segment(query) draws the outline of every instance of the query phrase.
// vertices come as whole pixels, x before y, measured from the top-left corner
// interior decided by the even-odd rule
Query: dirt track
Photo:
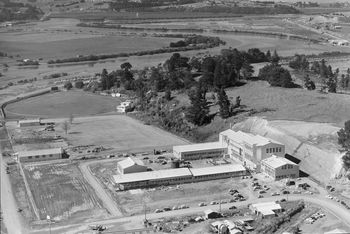
[[[96,178],[92,175],[88,165],[95,162],[88,162],[86,163],[81,163],[79,166],[80,169],[88,183],[92,186],[95,191],[97,196],[102,200],[103,205],[108,211],[111,215],[119,217],[123,215],[122,214],[117,205],[103,187]]]

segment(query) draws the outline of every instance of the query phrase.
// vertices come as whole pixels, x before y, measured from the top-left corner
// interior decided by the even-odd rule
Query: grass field
[[[92,188],[86,183],[76,164],[72,163],[59,163],[61,164],[33,165],[25,165],[24,170],[36,204],[39,210],[40,218],[45,219],[46,215],[50,215],[53,219],[58,220],[75,219],[76,221],[89,219],[95,217],[102,217],[106,215],[106,211],[102,207]]]
[[[240,96],[242,100],[241,104],[246,105],[251,108],[257,109],[266,108],[272,108],[274,111],[264,113],[263,115],[270,119],[296,120],[314,122],[334,123],[338,126],[343,126],[345,121],[349,119],[350,113],[350,99],[348,95],[336,94],[322,94],[317,91],[308,91],[304,89],[288,89],[275,87],[271,87],[267,82],[261,81],[254,82],[250,82],[244,86],[232,88],[226,91],[228,96],[235,98],[236,96]]]
[[[15,103],[8,105],[5,110],[8,115],[8,118],[18,118],[25,117],[29,118],[38,117],[68,117],[72,114],[78,116],[94,115],[108,112],[112,112],[116,110],[116,106],[121,102],[118,98],[114,98],[110,96],[103,96],[86,92],[79,90],[76,91],[72,90],[67,92],[57,92],[31,98]]]
[[[112,115],[110,116],[101,116],[82,118],[76,118],[70,129],[71,134],[67,134],[66,138],[70,145],[101,145],[112,148],[116,151],[130,151],[153,150],[154,148],[163,149],[171,149],[173,145],[187,144],[187,142],[167,132],[154,127],[145,125],[133,119],[123,115]]]
[[[149,50],[161,48],[169,45],[172,40],[161,38],[157,38],[134,36],[102,36],[90,38],[82,38],[44,42],[40,42],[39,37],[46,37],[42,32],[35,35],[38,37],[37,42],[30,42],[0,41],[0,51],[12,54],[18,54],[25,58],[37,59],[41,58],[48,59],[66,58],[75,57],[78,55],[103,54],[109,54],[127,52],[131,52]]]

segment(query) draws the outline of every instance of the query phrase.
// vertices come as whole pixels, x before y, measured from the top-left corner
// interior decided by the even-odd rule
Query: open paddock
[[[101,114],[104,113],[116,111],[116,106],[120,103],[120,99],[109,96],[105,96],[94,94],[80,90],[71,90],[69,91],[55,92],[27,99],[8,105],[5,110],[9,119],[26,117],[27,118],[35,118],[39,117],[50,118],[64,117],[68,118],[71,114],[75,116],[81,116]]]
[[[125,115],[110,115],[108,116],[101,116],[89,117],[75,118],[69,132],[72,133],[65,136],[69,144],[74,146],[85,145],[102,145],[105,147],[111,147],[115,151],[123,152],[124,151],[130,151],[139,152],[147,150],[152,152],[154,148],[163,150],[167,149],[171,149],[173,145],[187,144],[187,141],[180,138],[165,131],[152,126],[146,125]]]
[[[35,165],[25,164],[23,169],[30,188],[41,219],[45,219],[47,215],[50,215],[53,219],[58,221],[70,219],[69,220],[81,221],[93,218],[100,218],[108,216],[106,210],[102,207],[101,203],[95,194],[93,190],[84,179],[83,176],[75,163],[61,163],[57,164],[51,164]]]

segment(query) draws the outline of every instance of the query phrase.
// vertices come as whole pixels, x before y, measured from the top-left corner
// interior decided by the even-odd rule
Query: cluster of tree
[[[73,87],[72,83],[70,81],[66,81],[64,84],[64,88],[68,90],[72,89]]]
[[[290,221],[291,218],[298,213],[299,213],[304,209],[305,205],[303,202],[299,202],[296,206],[286,211],[281,215],[280,216],[273,219],[269,222],[264,222],[264,224],[258,226],[256,230],[257,234],[258,233],[264,234],[273,233],[278,230],[279,227],[285,223]]]
[[[163,27],[162,28],[142,27],[131,27],[122,25],[118,25],[112,24],[114,25],[102,23],[86,23],[82,22],[77,24],[78,27],[88,27],[105,28],[122,29],[132,31],[150,31],[155,32],[153,31],[166,32],[177,32],[196,33],[200,33],[204,32],[204,30],[199,28],[187,28],[171,29]]]
[[[337,92],[337,85],[338,81],[339,69],[336,69],[334,73],[332,69],[332,68],[329,64],[327,67],[326,62],[323,58],[321,61],[322,62],[316,61],[314,61],[311,66],[310,69],[313,73],[318,74],[320,78],[324,88],[323,89],[327,87],[328,88],[328,92],[335,93]]]
[[[292,78],[289,71],[281,66],[279,63],[280,58],[279,57],[276,51],[275,50],[273,54],[271,57],[271,63],[265,66],[259,70],[259,73],[258,78],[262,80],[266,80],[271,86],[281,87],[288,88],[293,88],[298,87],[297,85],[293,83]]]
[[[346,121],[344,125],[345,125],[344,128],[341,129],[337,132],[338,136],[338,143],[344,148],[346,152],[342,158],[343,162],[343,165],[346,170],[349,170],[350,168],[350,120]],[[350,177],[349,178],[350,180]]]
[[[121,0],[117,0],[110,3],[110,8],[114,10],[128,9],[129,10],[139,10],[137,11],[144,10],[150,8],[162,6],[166,6],[175,4],[176,5],[188,4],[198,2],[195,0],[170,0],[166,1],[158,0],[143,0],[137,1]]]
[[[281,38],[282,39],[297,40],[306,41],[312,43],[318,43],[321,41],[319,40],[310,38],[297,35],[290,35],[282,33],[270,32],[264,32],[258,31],[237,29],[233,30],[217,29],[218,30],[213,30],[214,32],[221,33],[231,33],[238,34],[251,35],[255,35],[267,37]]]
[[[29,4],[17,3],[11,2],[7,0],[5,0],[5,6],[0,9],[0,22],[16,20],[18,20],[39,19],[39,18],[43,13],[40,9],[36,7]],[[22,7],[26,9],[21,9]]]
[[[18,64],[18,66],[37,66],[39,65],[39,61],[33,60],[27,60],[29,61],[24,61]]]
[[[55,73],[48,75],[46,75],[42,78],[45,79],[53,79],[61,77],[68,76],[68,73],[62,72],[60,73]]]
[[[319,4],[316,2],[304,2],[301,1],[293,3],[293,5],[300,8],[313,7],[319,7]]]
[[[306,57],[307,56],[303,55],[295,54],[291,61],[289,61],[289,67],[291,67],[293,69],[301,71],[308,71],[309,69],[309,62]]]
[[[221,6],[208,6],[192,9],[192,11],[208,12],[217,13],[225,12],[229,12],[232,14],[265,14],[269,15],[278,14],[296,14],[300,13],[300,11],[291,6],[284,5],[278,4],[276,4],[272,7],[268,6],[264,7],[259,7],[249,6],[243,7],[235,6],[237,7]]]
[[[49,60],[47,64],[67,63],[76,62],[95,61],[105,59],[124,57],[150,55],[166,53],[171,53],[184,51],[195,50],[200,50],[214,47],[224,43],[223,41],[216,37],[211,37],[199,36],[191,36],[192,39],[188,39],[191,41],[208,41],[208,43],[182,47],[171,47],[152,50],[136,52],[122,53],[114,54],[100,55],[96,55],[80,56],[71,58],[63,59]]]
[[[172,42],[170,43],[170,47],[181,47],[192,46],[200,44],[206,45],[210,48],[215,47],[222,45],[223,45],[227,44],[218,37],[214,37],[198,35],[195,35],[193,36],[184,37],[186,38],[177,42]]]

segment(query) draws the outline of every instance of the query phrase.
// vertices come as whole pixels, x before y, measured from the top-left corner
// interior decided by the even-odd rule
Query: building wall
[[[127,168],[123,168],[119,166],[119,163],[117,167],[118,168],[118,172],[121,174],[136,173],[140,172],[144,172],[147,171],[147,167],[142,166],[138,165],[134,165]]]
[[[37,126],[40,126],[40,122],[22,122],[24,123],[18,122],[18,126],[21,127]]]
[[[27,162],[44,161],[51,160],[60,159],[62,158],[62,154],[61,153],[59,154],[42,155],[31,156],[27,157],[19,157],[19,161],[22,162]]]
[[[120,184],[118,185],[120,189],[125,190],[141,188],[152,187],[164,185],[169,185],[180,184],[197,182],[204,181],[220,179],[224,179],[226,178],[242,176],[246,175],[246,171],[237,171],[239,172],[226,173],[201,176],[190,176],[173,178],[159,179],[155,180],[143,181],[132,183],[126,183]]]
[[[281,167],[275,169],[264,163],[262,163],[261,167],[261,171],[270,177],[276,180],[279,180],[285,178],[295,178],[299,177],[299,165],[287,164]]]
[[[223,156],[227,151],[226,149],[210,149],[208,150],[189,151],[187,152],[175,152],[174,150],[174,156],[182,160],[196,160],[206,158],[215,158]]]

